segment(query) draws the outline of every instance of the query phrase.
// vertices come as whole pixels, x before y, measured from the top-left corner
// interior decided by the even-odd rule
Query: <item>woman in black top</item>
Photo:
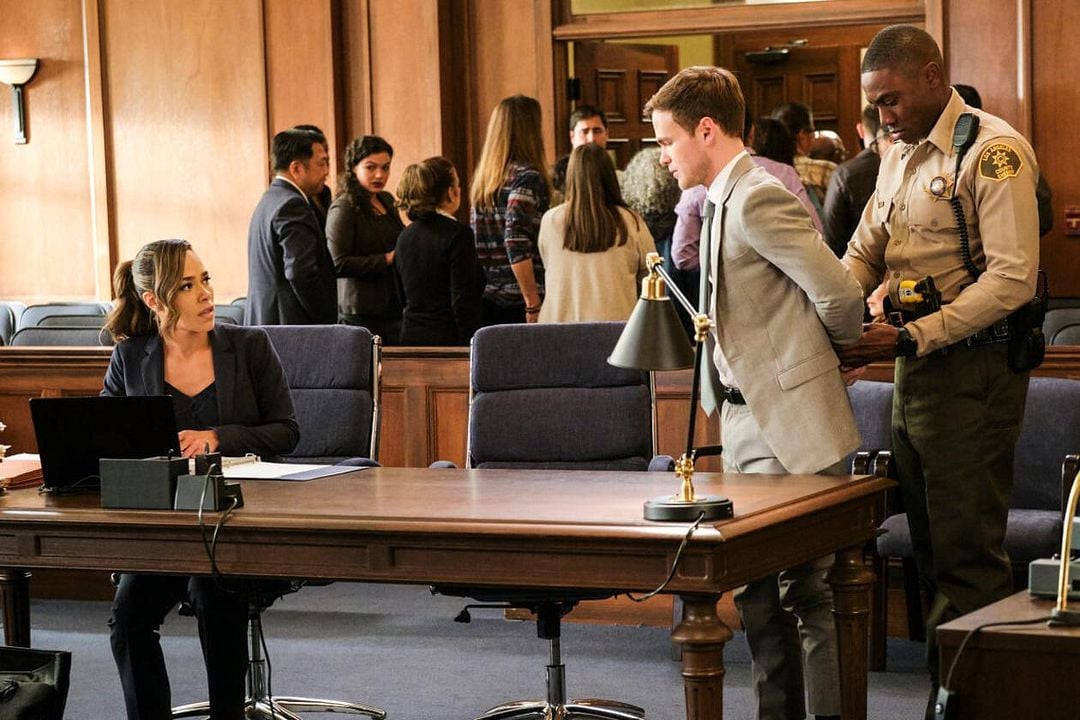
[[[454,216],[461,203],[461,189],[457,174],[451,162],[444,157],[432,157],[406,168],[398,188],[399,204],[413,222],[399,236],[395,262],[402,284],[405,304],[401,340],[403,345],[434,346],[467,345],[481,322],[483,280],[476,256],[474,236],[470,227],[458,222]]]
[[[182,454],[187,457],[212,450],[227,455],[253,453],[271,457],[291,451],[299,440],[299,431],[282,367],[265,331],[256,328],[214,323],[214,296],[207,271],[186,240],[164,240],[145,245],[131,261],[119,265],[113,279],[116,306],[105,326],[117,342],[104,381],[103,396],[172,395]],[[126,574],[120,576],[109,624],[113,654],[119,670],[128,720],[158,720],[171,717],[171,694],[158,632],[166,616],[181,600],[188,600],[196,614],[205,660],[212,720],[240,720],[244,719],[247,607],[244,599],[219,587],[215,578]]]
[[[338,196],[331,205],[327,215],[326,234],[338,281],[339,317],[343,323],[365,326],[374,334],[381,336],[385,344],[398,344],[402,311],[394,265],[396,242],[404,226],[396,211],[394,198],[385,188],[389,179],[393,150],[385,140],[376,136],[363,136],[351,142],[345,152],[346,171],[341,177]]]

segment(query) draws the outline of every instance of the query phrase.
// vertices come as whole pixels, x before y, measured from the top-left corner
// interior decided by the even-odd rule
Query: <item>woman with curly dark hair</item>
[[[339,182],[339,193],[328,210],[326,233],[338,280],[339,317],[342,323],[365,326],[389,345],[399,343],[402,311],[397,279],[393,263],[397,239],[404,226],[395,209],[395,201],[391,193],[385,190],[389,179],[393,150],[389,143],[377,136],[363,136],[351,142],[345,150],[345,170]]]

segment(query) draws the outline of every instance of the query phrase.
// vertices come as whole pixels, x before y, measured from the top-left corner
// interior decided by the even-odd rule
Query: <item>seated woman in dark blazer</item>
[[[401,281],[405,303],[401,341],[403,345],[432,346],[468,345],[473,334],[482,322],[482,306],[483,276],[478,264],[473,233],[469,226],[458,222],[454,216],[461,203],[461,188],[457,174],[451,162],[444,157],[432,157],[406,168],[398,188],[399,204],[413,222],[399,235],[395,261]]]
[[[106,320],[106,327],[117,342],[104,382],[103,395],[172,395],[182,453],[189,457],[209,450],[228,455],[251,453],[272,457],[292,450],[298,442],[299,432],[283,370],[267,335],[261,329],[214,323],[214,294],[206,268],[185,240],[164,240],[146,244],[131,261],[119,265],[113,278],[116,307]],[[206,666],[211,719],[240,720],[244,717],[247,607],[243,598],[218,586],[214,578],[123,574],[117,588],[110,623],[113,655],[118,666],[129,720],[171,718],[171,694],[157,631],[166,616],[181,600],[189,600],[197,618]]]

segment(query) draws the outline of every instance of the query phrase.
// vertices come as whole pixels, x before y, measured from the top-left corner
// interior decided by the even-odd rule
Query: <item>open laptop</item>
[[[179,444],[171,396],[31,398],[30,405],[45,489],[56,490],[100,487],[98,460],[102,458],[141,458],[157,456],[179,455]]]

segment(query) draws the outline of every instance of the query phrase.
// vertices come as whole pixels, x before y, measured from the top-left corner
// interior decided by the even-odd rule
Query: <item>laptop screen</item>
[[[89,397],[31,398],[30,407],[41,464],[44,488],[52,490],[79,487],[100,487],[98,460],[102,458],[141,458],[157,456],[179,455],[179,444],[171,396],[143,396],[113,397],[93,396]]]

